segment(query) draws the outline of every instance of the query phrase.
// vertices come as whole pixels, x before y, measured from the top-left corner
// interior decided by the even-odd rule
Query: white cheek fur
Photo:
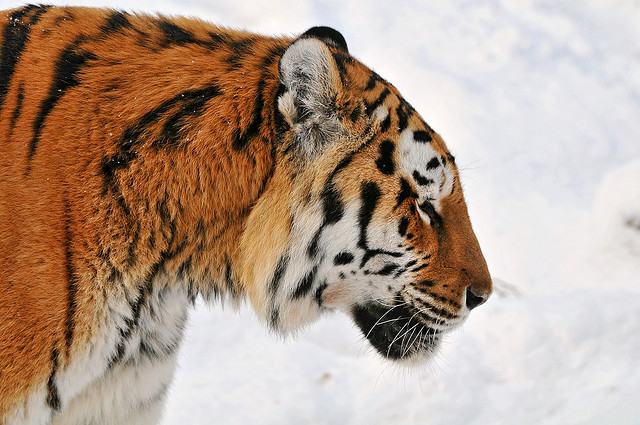
[[[452,190],[454,182],[454,174],[450,165],[442,161],[439,153],[434,150],[430,143],[418,142],[413,137],[414,132],[410,129],[407,129],[402,132],[399,142],[399,154],[398,158],[399,164],[406,175],[410,177],[419,196],[418,202],[430,201],[434,206],[437,211],[440,211],[440,199],[450,194]],[[428,218],[424,221],[429,222]]]

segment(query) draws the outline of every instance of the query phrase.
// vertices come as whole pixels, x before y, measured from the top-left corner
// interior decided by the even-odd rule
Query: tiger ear
[[[311,36],[303,36],[293,42],[286,50],[280,60],[279,64],[280,82],[284,87],[284,91],[278,100],[278,108],[294,131],[295,143],[304,154],[312,157],[321,152],[324,147],[337,139],[342,132],[342,126],[336,114],[336,100],[342,87],[339,72],[331,51],[323,41]]]
[[[338,31],[332,28],[324,26],[317,26],[311,28],[303,33],[300,37],[305,37],[316,38],[343,51],[343,52],[348,53],[348,47],[343,35]]]

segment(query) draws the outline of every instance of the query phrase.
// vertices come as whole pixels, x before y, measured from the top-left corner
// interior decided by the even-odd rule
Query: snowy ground
[[[322,320],[292,340],[283,341],[265,331],[248,308],[199,307],[193,314],[164,422],[171,424],[640,424],[640,135],[640,5],[635,0],[533,1],[382,1],[275,1],[258,5],[248,0],[146,0],[138,2],[119,0],[77,1],[73,4],[110,5],[127,9],[196,15],[224,24],[269,33],[297,33],[319,23],[341,29],[354,54],[394,84],[447,142],[461,167],[471,218],[496,283],[496,292],[486,305],[473,312],[465,327],[450,337],[438,359],[422,370],[401,370],[379,359],[346,318],[336,315]],[[2,8],[18,5],[17,1],[0,0]]]

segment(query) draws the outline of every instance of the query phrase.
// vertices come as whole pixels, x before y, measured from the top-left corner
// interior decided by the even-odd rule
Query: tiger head
[[[349,314],[376,350],[388,359],[416,361],[430,357],[440,343],[442,334],[460,325],[472,309],[487,300],[492,290],[491,278],[470,222],[455,161],[442,140],[390,84],[349,55],[343,37],[333,29],[317,26],[292,42],[281,57],[279,67],[281,89],[277,101],[280,120],[276,171],[266,190],[250,214],[240,245],[246,287],[256,308],[275,329],[288,332],[316,318],[324,310],[337,309]]]

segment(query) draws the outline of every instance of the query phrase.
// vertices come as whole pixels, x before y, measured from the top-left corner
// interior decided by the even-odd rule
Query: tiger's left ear
[[[325,146],[338,139],[343,132],[343,127],[336,113],[336,101],[342,89],[342,85],[337,65],[331,51],[324,40],[317,38],[313,28],[296,40],[287,48],[280,60],[279,65],[280,82],[286,88],[278,100],[278,108],[294,131],[295,143],[302,153],[311,158],[320,153]],[[341,49],[336,42],[330,43]]]

